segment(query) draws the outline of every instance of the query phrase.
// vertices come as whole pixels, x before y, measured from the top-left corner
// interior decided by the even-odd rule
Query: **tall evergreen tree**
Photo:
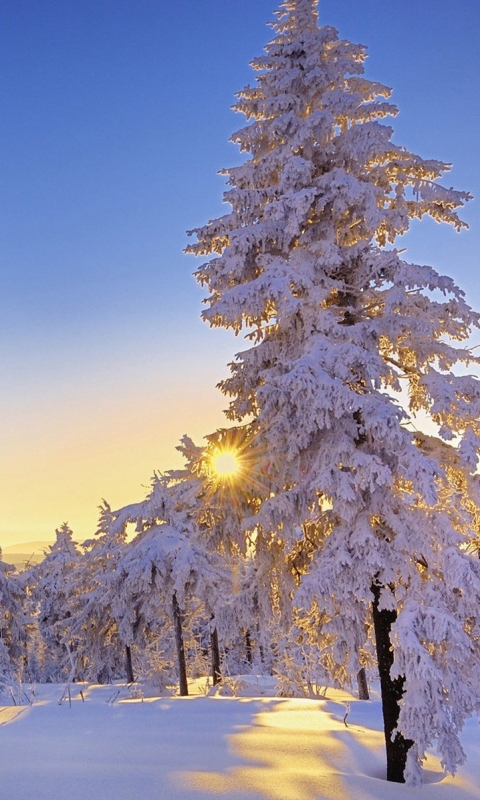
[[[374,624],[382,689],[389,780],[419,782],[426,747],[436,738],[443,765],[452,773],[464,757],[458,734],[466,717],[478,706],[480,682],[479,634],[480,562],[464,549],[471,534],[452,520],[444,501],[445,470],[437,449],[427,453],[406,425],[417,410],[428,412],[442,439],[458,442],[456,469],[468,477],[476,470],[479,443],[480,387],[476,378],[453,371],[476,361],[464,343],[479,320],[452,279],[438,274],[432,267],[407,263],[393,244],[413,220],[427,216],[460,229],[466,226],[456,213],[470,197],[438,183],[449,164],[422,158],[392,142],[392,129],[381,120],[398,112],[389,101],[391,90],[364,77],[365,47],[339,39],[336,29],[319,26],[317,0],[285,0],[277,13],[273,36],[263,56],[253,61],[257,81],[240,92],[235,107],[249,122],[231,138],[248,157],[244,164],[225,170],[229,187],[224,196],[232,211],[195,231],[198,241],[187,249],[198,256],[213,255],[196,273],[209,292],[204,318],[212,325],[246,332],[253,345],[237,356],[220,388],[231,400],[228,415],[232,421],[249,421],[258,501],[244,527],[278,558],[304,560],[295,601],[300,609],[320,608],[323,630],[331,644],[331,668],[347,682],[358,673],[367,630]]]

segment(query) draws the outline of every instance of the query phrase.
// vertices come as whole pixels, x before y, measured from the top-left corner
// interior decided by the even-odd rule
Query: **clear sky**
[[[179,466],[175,445],[185,432],[197,440],[225,422],[220,410],[227,404],[215,387],[242,341],[200,323],[202,291],[191,277],[196,262],[181,253],[188,241],[185,231],[223,213],[221,168],[240,162],[237,150],[227,139],[244,121],[230,111],[234,93],[252,79],[248,64],[272,35],[265,23],[272,18],[277,0],[2,0],[0,7],[0,463],[0,544],[53,537],[54,529],[67,520],[79,541],[93,533],[102,496],[115,507],[144,498],[152,472]],[[470,0],[321,0],[321,23],[337,26],[342,36],[369,46],[368,76],[392,86],[401,112],[394,124],[395,140],[421,155],[453,162],[454,169],[444,182],[480,197],[479,121],[480,83],[480,2]],[[466,290],[469,301],[480,310],[479,256],[480,246],[479,200],[471,202],[464,215],[472,230],[460,235],[429,222],[416,225],[405,241],[409,260],[430,264],[455,278]]]

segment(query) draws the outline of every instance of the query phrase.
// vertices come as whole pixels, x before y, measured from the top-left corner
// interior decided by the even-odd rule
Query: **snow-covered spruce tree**
[[[164,550],[165,555],[161,557],[158,567],[164,576],[164,586],[171,600],[179,673],[180,694],[187,694],[187,661],[185,654],[183,626],[187,622],[187,629],[192,635],[194,628],[202,644],[199,649],[210,653],[211,674],[214,685],[221,679],[220,654],[216,621],[218,598],[225,594],[225,569],[218,556],[208,551],[200,531],[197,502],[201,480],[192,468],[202,450],[194,445],[187,436],[179,447],[188,462],[186,468],[163,476],[154,475],[152,489],[145,503],[145,513],[148,520],[156,519],[161,522],[156,539],[160,534],[161,540],[170,531],[170,540],[174,534],[178,544],[169,557],[164,544],[160,541],[160,551]]]
[[[261,661],[269,668],[273,605],[279,606],[279,591],[288,580],[280,580],[272,553],[260,553],[259,536],[255,541],[256,562],[251,559],[252,543],[242,534],[242,521],[248,507],[256,498],[255,490],[244,486],[249,473],[248,432],[225,429],[208,436],[207,446],[197,447],[186,435],[178,448],[186,461],[184,468],[153,477],[150,491],[145,501],[109,512],[110,520],[107,527],[112,530],[131,522],[138,535],[125,546],[113,573],[106,573],[101,581],[102,589],[95,593],[95,607],[104,607],[115,622],[122,642],[134,644],[139,664],[142,647],[156,638],[169,660],[170,654],[162,643],[168,636],[168,617],[175,630],[180,692],[187,693],[187,671],[198,670],[190,658],[185,658],[188,640],[197,639],[202,650],[210,649],[212,678],[215,684],[221,677],[220,651],[229,656],[223,660],[227,671]],[[217,457],[233,449],[241,450],[242,467],[236,477],[221,476],[214,466]]]
[[[38,628],[41,638],[45,645],[43,649],[43,676],[46,681],[58,681],[67,680],[73,669],[72,643],[68,634],[72,616],[76,603],[76,593],[73,576],[78,567],[80,552],[76,544],[72,539],[73,533],[66,522],[55,531],[56,541],[49,548],[42,562],[30,570],[30,582],[32,586],[32,597],[38,606],[37,615]]]
[[[280,622],[287,628],[291,621],[291,597],[295,582],[291,560],[280,557],[281,545],[279,538],[265,536],[261,525],[256,517],[253,531],[248,529],[248,520],[259,506],[259,490],[265,485],[258,448],[253,440],[249,423],[232,428],[220,429],[206,437],[206,447],[197,447],[185,436],[179,449],[186,459],[185,469],[169,473],[171,495],[175,508],[176,526],[189,524],[192,536],[207,558],[216,564],[217,583],[211,605],[222,642],[229,653],[228,661],[240,662],[233,654],[243,651],[247,663],[255,661],[260,669],[271,671],[275,657]],[[237,462],[232,472],[224,472],[222,460],[232,461]],[[218,557],[224,568],[219,570]],[[218,583],[222,570],[225,574]]]
[[[27,631],[29,621],[25,611],[25,599],[24,582],[21,576],[17,574],[14,566],[4,563],[1,559],[1,550],[0,553],[0,695],[6,690],[10,692],[13,682],[24,679],[24,668],[26,653]]]
[[[380,120],[398,111],[389,101],[390,89],[364,78],[365,47],[341,40],[332,27],[319,27],[316,0],[285,0],[277,13],[273,37],[264,55],[253,62],[258,80],[239,93],[235,109],[246,115],[249,124],[232,137],[248,157],[244,164],[224,171],[230,188],[224,193],[231,212],[195,231],[198,241],[187,249],[198,256],[213,255],[197,272],[198,280],[209,288],[208,308],[202,315],[212,325],[247,331],[253,345],[235,358],[230,377],[219,386],[231,399],[228,415],[232,420],[250,421],[263,478],[258,509],[247,525],[277,544],[278,556],[303,555],[303,572],[294,602],[307,614],[314,605],[321,611],[323,634],[331,639],[331,662],[346,683],[359,672],[359,659],[373,615],[382,692],[389,780],[419,782],[425,749],[436,739],[444,768],[453,773],[464,756],[458,736],[465,718],[478,708],[480,683],[480,562],[463,548],[470,535],[454,524],[443,504],[443,468],[435,452],[424,452],[405,423],[419,410],[426,411],[438,426],[440,438],[457,441],[458,468],[466,475],[475,472],[479,442],[480,382],[453,369],[476,361],[463,343],[478,320],[452,279],[441,276],[431,267],[407,263],[392,245],[413,220],[427,216],[460,229],[465,226],[456,213],[470,195],[442,187],[438,181],[449,165],[423,159],[391,141],[392,130]]]
[[[113,594],[112,611],[118,623],[120,637],[129,645],[137,644],[145,650],[149,639],[156,638],[165,652],[166,637],[175,640],[180,695],[188,695],[186,652],[184,632],[185,619],[191,620],[191,598],[190,594],[196,573],[196,558],[186,536],[167,524],[150,525],[127,545],[112,582]]]
[[[123,553],[127,536],[127,526],[130,521],[130,508],[122,509],[122,513],[115,514],[106,501],[100,507],[98,528],[94,538],[83,543],[84,552],[73,577],[76,588],[77,602],[69,627],[69,634],[75,645],[77,672],[77,677],[104,683],[129,676],[129,654],[119,637],[117,624],[111,612],[110,580]]]
[[[134,524],[138,535],[123,547],[123,552],[115,562],[115,569],[102,575],[96,593],[96,604],[108,610],[108,614],[115,623],[119,638],[128,649],[133,645],[141,652],[155,640],[164,651],[168,662],[170,655],[166,641],[168,637],[175,638],[180,695],[188,695],[187,674],[187,651],[186,638],[192,639],[192,631],[211,626],[212,644],[216,641],[214,619],[218,598],[228,596],[228,579],[230,574],[216,551],[206,549],[198,525],[197,490],[203,479],[183,469],[176,477],[154,475],[151,490],[144,502],[130,505],[116,511],[110,511],[109,530],[125,530],[127,524]],[[182,449],[196,455],[202,451],[185,438]],[[220,668],[217,655],[212,666],[214,681],[219,677]]]

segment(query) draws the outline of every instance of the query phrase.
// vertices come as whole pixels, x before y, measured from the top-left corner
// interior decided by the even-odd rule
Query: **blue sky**
[[[2,375],[0,398],[0,543],[51,537],[54,529],[67,519],[80,540],[92,534],[102,496],[116,506],[140,499],[154,469],[164,470],[180,464],[174,446],[186,431],[198,439],[224,422],[220,411],[226,404],[214,385],[226,374],[225,364],[243,344],[222,331],[211,331],[199,321],[202,293],[191,276],[196,263],[181,252],[187,243],[186,231],[222,213],[222,181],[216,171],[241,159],[228,137],[243,122],[230,111],[234,93],[252,79],[248,64],[271,36],[265,24],[273,15],[275,0],[156,0],[3,0],[0,6],[0,170],[0,360]],[[369,45],[368,76],[392,86],[401,113],[394,123],[395,141],[422,155],[452,162],[455,168],[444,182],[480,197],[480,159],[478,154],[480,5],[477,0],[465,0],[456,8],[446,0],[321,0],[321,23],[335,25],[343,37]],[[416,225],[405,241],[410,259],[429,264],[456,278],[475,307],[480,309],[480,285],[477,278],[480,237],[479,201],[473,201],[464,214],[472,229],[461,235],[428,222]]]

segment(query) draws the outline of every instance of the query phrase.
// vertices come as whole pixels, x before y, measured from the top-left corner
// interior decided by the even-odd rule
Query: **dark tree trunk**
[[[262,667],[265,667],[266,663],[264,645],[263,647],[261,633],[260,622],[258,621],[256,625],[256,639],[258,647],[258,651]],[[270,668],[269,673],[274,674]]]
[[[360,700],[369,700],[370,698],[368,686],[367,681],[365,668],[362,667],[359,671],[357,675],[358,696]]]
[[[127,683],[133,683],[135,680],[133,670],[131,650],[130,646],[127,644],[125,648],[126,652],[126,669]]]
[[[188,696],[188,689],[186,669],[186,665],[182,626],[182,618],[181,611],[175,592],[172,598],[173,617],[177,654],[179,677],[179,690],[180,696]]]
[[[392,742],[392,732],[396,728],[400,711],[399,702],[403,694],[404,678],[401,676],[393,680],[390,676],[390,672],[393,662],[393,655],[390,636],[391,628],[397,617],[396,611],[379,609],[379,601],[382,587],[374,582],[371,588],[374,598],[372,606],[379,674],[380,678],[387,761],[387,780],[393,782],[404,783],[404,773],[408,751],[414,742],[405,738],[398,732]]]
[[[221,674],[220,655],[217,629],[215,627],[211,629],[210,636],[211,664],[211,669],[213,685],[217,685],[221,680]]]
[[[250,631],[247,628],[244,635],[245,637],[246,658],[249,665],[253,664],[252,663],[252,644]]]

